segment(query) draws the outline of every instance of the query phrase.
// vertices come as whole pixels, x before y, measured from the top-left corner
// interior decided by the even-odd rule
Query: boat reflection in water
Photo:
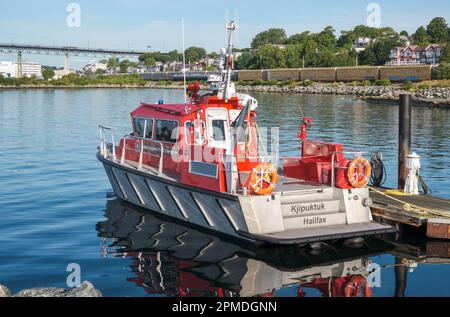
[[[377,239],[369,238],[359,245],[347,245],[342,241],[337,244],[327,245],[319,249],[312,249],[308,246],[262,248],[240,245],[222,238],[157,217],[126,203],[116,199],[107,201],[106,212],[107,220],[96,225],[100,237],[111,243],[104,248],[116,257],[129,257],[132,262],[131,268],[134,275],[127,280],[145,289],[145,293],[163,296],[304,296],[321,294],[323,296],[370,296],[370,288],[365,277],[371,262],[368,257],[384,253],[392,249],[392,245]]]

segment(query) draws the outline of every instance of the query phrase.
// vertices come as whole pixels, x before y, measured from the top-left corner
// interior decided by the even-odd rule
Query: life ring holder
[[[254,194],[262,196],[268,195],[272,194],[274,190],[279,178],[278,173],[276,169],[273,164],[265,162],[267,163],[262,163],[252,169],[252,171],[249,177],[250,180],[249,185],[250,189]]]
[[[371,178],[372,172],[372,168],[370,163],[365,157],[360,156],[356,158],[349,164],[347,176],[350,183],[353,187],[358,188],[363,188],[368,185]]]

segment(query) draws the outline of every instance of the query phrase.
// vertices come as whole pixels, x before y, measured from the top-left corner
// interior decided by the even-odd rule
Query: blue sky
[[[406,30],[413,33],[419,25],[426,25],[434,16],[443,16],[450,22],[450,2],[439,0],[418,1],[414,0],[380,1],[346,0],[335,1],[327,0],[304,1],[284,0],[273,1],[259,0],[231,0],[227,1],[195,0],[188,1],[176,0],[35,0],[2,0],[0,6],[0,42],[67,45],[87,47],[145,49],[150,44],[153,50],[181,50],[181,17],[185,16],[186,30],[186,45],[202,46],[211,51],[217,51],[226,44],[224,27],[226,14],[232,19],[238,11],[240,29],[236,41],[237,47],[247,47],[255,34],[270,27],[282,27],[290,34],[307,30],[318,31],[331,24],[338,33],[359,24],[366,24],[368,3],[377,2],[381,8],[381,26],[393,26],[397,31]],[[65,9],[70,2],[77,2],[81,8],[81,28],[68,28],[65,20],[69,14]],[[62,65],[63,61],[62,57],[47,57],[27,55],[25,59],[58,66]],[[71,66],[78,66],[87,62],[88,58],[74,57],[71,61]],[[12,60],[10,56],[0,54],[0,60]]]

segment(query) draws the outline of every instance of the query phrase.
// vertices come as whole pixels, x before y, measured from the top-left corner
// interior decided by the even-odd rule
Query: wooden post
[[[399,138],[398,161],[398,189],[403,190],[405,186],[407,175],[406,163],[407,157],[410,153],[411,145],[411,124],[412,117],[411,96],[408,94],[400,95],[399,116]]]
[[[395,297],[405,297],[406,290],[407,286],[407,269],[401,265],[402,263],[402,259],[397,257],[395,259],[396,268],[395,266]]]

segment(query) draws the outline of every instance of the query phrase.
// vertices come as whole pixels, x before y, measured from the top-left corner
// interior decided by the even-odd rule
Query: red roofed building
[[[391,50],[390,61],[385,64],[391,66],[419,65],[425,65],[427,64],[432,65],[439,64],[441,55],[442,47],[437,44],[431,44],[426,47],[415,45],[409,45],[403,48],[401,47],[396,47]]]

